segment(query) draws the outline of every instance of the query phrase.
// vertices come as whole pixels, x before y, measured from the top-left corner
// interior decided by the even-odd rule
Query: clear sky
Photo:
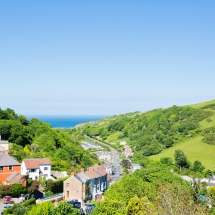
[[[0,109],[10,108],[19,114],[32,115],[107,115],[138,111],[147,111],[155,108],[189,104],[215,99],[215,1],[211,0],[206,1],[190,0],[173,1],[113,0],[98,0],[82,1],[67,0],[7,1],[1,0],[0,6]]]

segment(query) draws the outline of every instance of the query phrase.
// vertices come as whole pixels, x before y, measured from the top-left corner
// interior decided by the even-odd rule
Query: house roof
[[[6,180],[8,182],[9,182],[20,173],[16,172],[13,172]]]
[[[77,174],[74,176],[80,180],[80,181],[85,182],[86,182],[86,181],[91,179],[88,175],[83,172],[81,172]]]
[[[105,171],[104,169],[100,167],[96,170],[99,171],[103,176],[107,175],[106,169]]]
[[[0,140],[0,144],[9,144],[8,140]]]
[[[49,158],[43,158],[39,159],[27,159],[23,160],[24,163],[27,169],[32,169],[39,168],[39,165],[44,165],[51,164],[51,162]]]
[[[6,180],[7,182],[11,184],[18,183],[22,183],[27,179],[19,173],[17,172],[12,173],[7,179],[6,177]]]
[[[0,152],[0,166],[20,166],[20,163],[19,163],[15,160],[16,159],[10,156],[6,153],[2,152]]]
[[[4,147],[0,146],[0,151],[6,151],[6,149]]]
[[[91,179],[98,178],[100,176],[93,171],[87,171],[85,172]]]
[[[98,151],[100,152],[96,152],[94,153],[98,156],[110,156],[112,154],[110,152],[106,151]]]

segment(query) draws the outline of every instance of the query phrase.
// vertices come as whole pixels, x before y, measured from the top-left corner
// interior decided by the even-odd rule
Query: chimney
[[[75,176],[75,172],[71,172],[71,176]]]
[[[81,168],[81,172],[84,172],[84,168]]]
[[[89,172],[93,172],[93,167],[89,167]]]

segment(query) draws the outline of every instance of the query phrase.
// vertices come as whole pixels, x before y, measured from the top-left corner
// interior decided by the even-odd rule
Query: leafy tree
[[[12,184],[11,186],[10,184],[10,188],[9,191],[11,196],[15,197],[19,197],[20,193],[21,194],[27,193],[27,191],[26,187],[21,184]]]
[[[52,215],[80,215],[80,211],[77,209],[73,208],[73,206],[72,205],[67,203],[68,202],[59,202],[57,206],[58,207],[55,207],[52,211]]]
[[[183,167],[187,167],[188,165],[187,157],[186,156],[182,150],[175,150],[175,155],[174,153],[175,160],[175,162],[179,167],[181,171],[182,166]]]
[[[199,215],[206,214],[206,212],[204,208],[200,207],[196,204],[195,203],[192,197],[191,193],[189,189],[186,189],[178,184],[175,186],[171,185],[173,184],[166,183],[164,184],[160,184],[158,192],[159,192],[157,206],[159,215],[160,214],[167,214],[188,215]]]
[[[127,214],[130,215],[147,215],[149,214],[154,215],[152,214],[157,215],[157,212],[155,206],[150,202],[146,196],[145,196],[141,198],[136,197],[138,196],[133,196],[135,197],[131,198],[126,208]]]
[[[160,162],[164,164],[169,166],[173,165],[173,160],[169,157],[164,157],[163,159],[163,156],[160,160]]]
[[[27,215],[53,215],[52,213],[54,208],[54,204],[50,202],[45,202],[38,204],[32,207],[26,214]]]
[[[194,160],[193,169],[194,172],[198,172],[202,173],[205,168],[200,161],[196,160],[195,162]]]

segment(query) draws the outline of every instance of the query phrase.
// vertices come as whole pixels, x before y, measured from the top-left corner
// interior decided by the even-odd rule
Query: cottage
[[[77,174],[76,175],[73,171],[71,174],[71,177],[64,181],[63,189],[65,200],[71,200],[76,199],[80,201],[90,199],[91,197],[90,188],[91,178],[87,175],[84,173],[84,169],[81,170],[83,171]]]
[[[42,159],[35,158],[37,159],[26,159],[22,161],[21,168],[21,175],[26,175],[33,180],[38,180],[41,175],[47,179],[51,179],[55,180],[51,175],[51,164],[50,159],[46,158],[40,158]]]
[[[100,152],[96,152],[94,153],[98,156],[99,160],[105,160],[110,161],[111,159],[111,153],[108,151],[98,151]]]
[[[89,170],[85,172],[83,168],[82,168],[80,173],[76,174],[73,172],[71,173],[71,177],[64,181],[63,189],[65,200],[69,200],[78,199],[79,201],[91,199],[101,199],[104,190],[107,189],[107,172],[98,165],[89,168]]]

